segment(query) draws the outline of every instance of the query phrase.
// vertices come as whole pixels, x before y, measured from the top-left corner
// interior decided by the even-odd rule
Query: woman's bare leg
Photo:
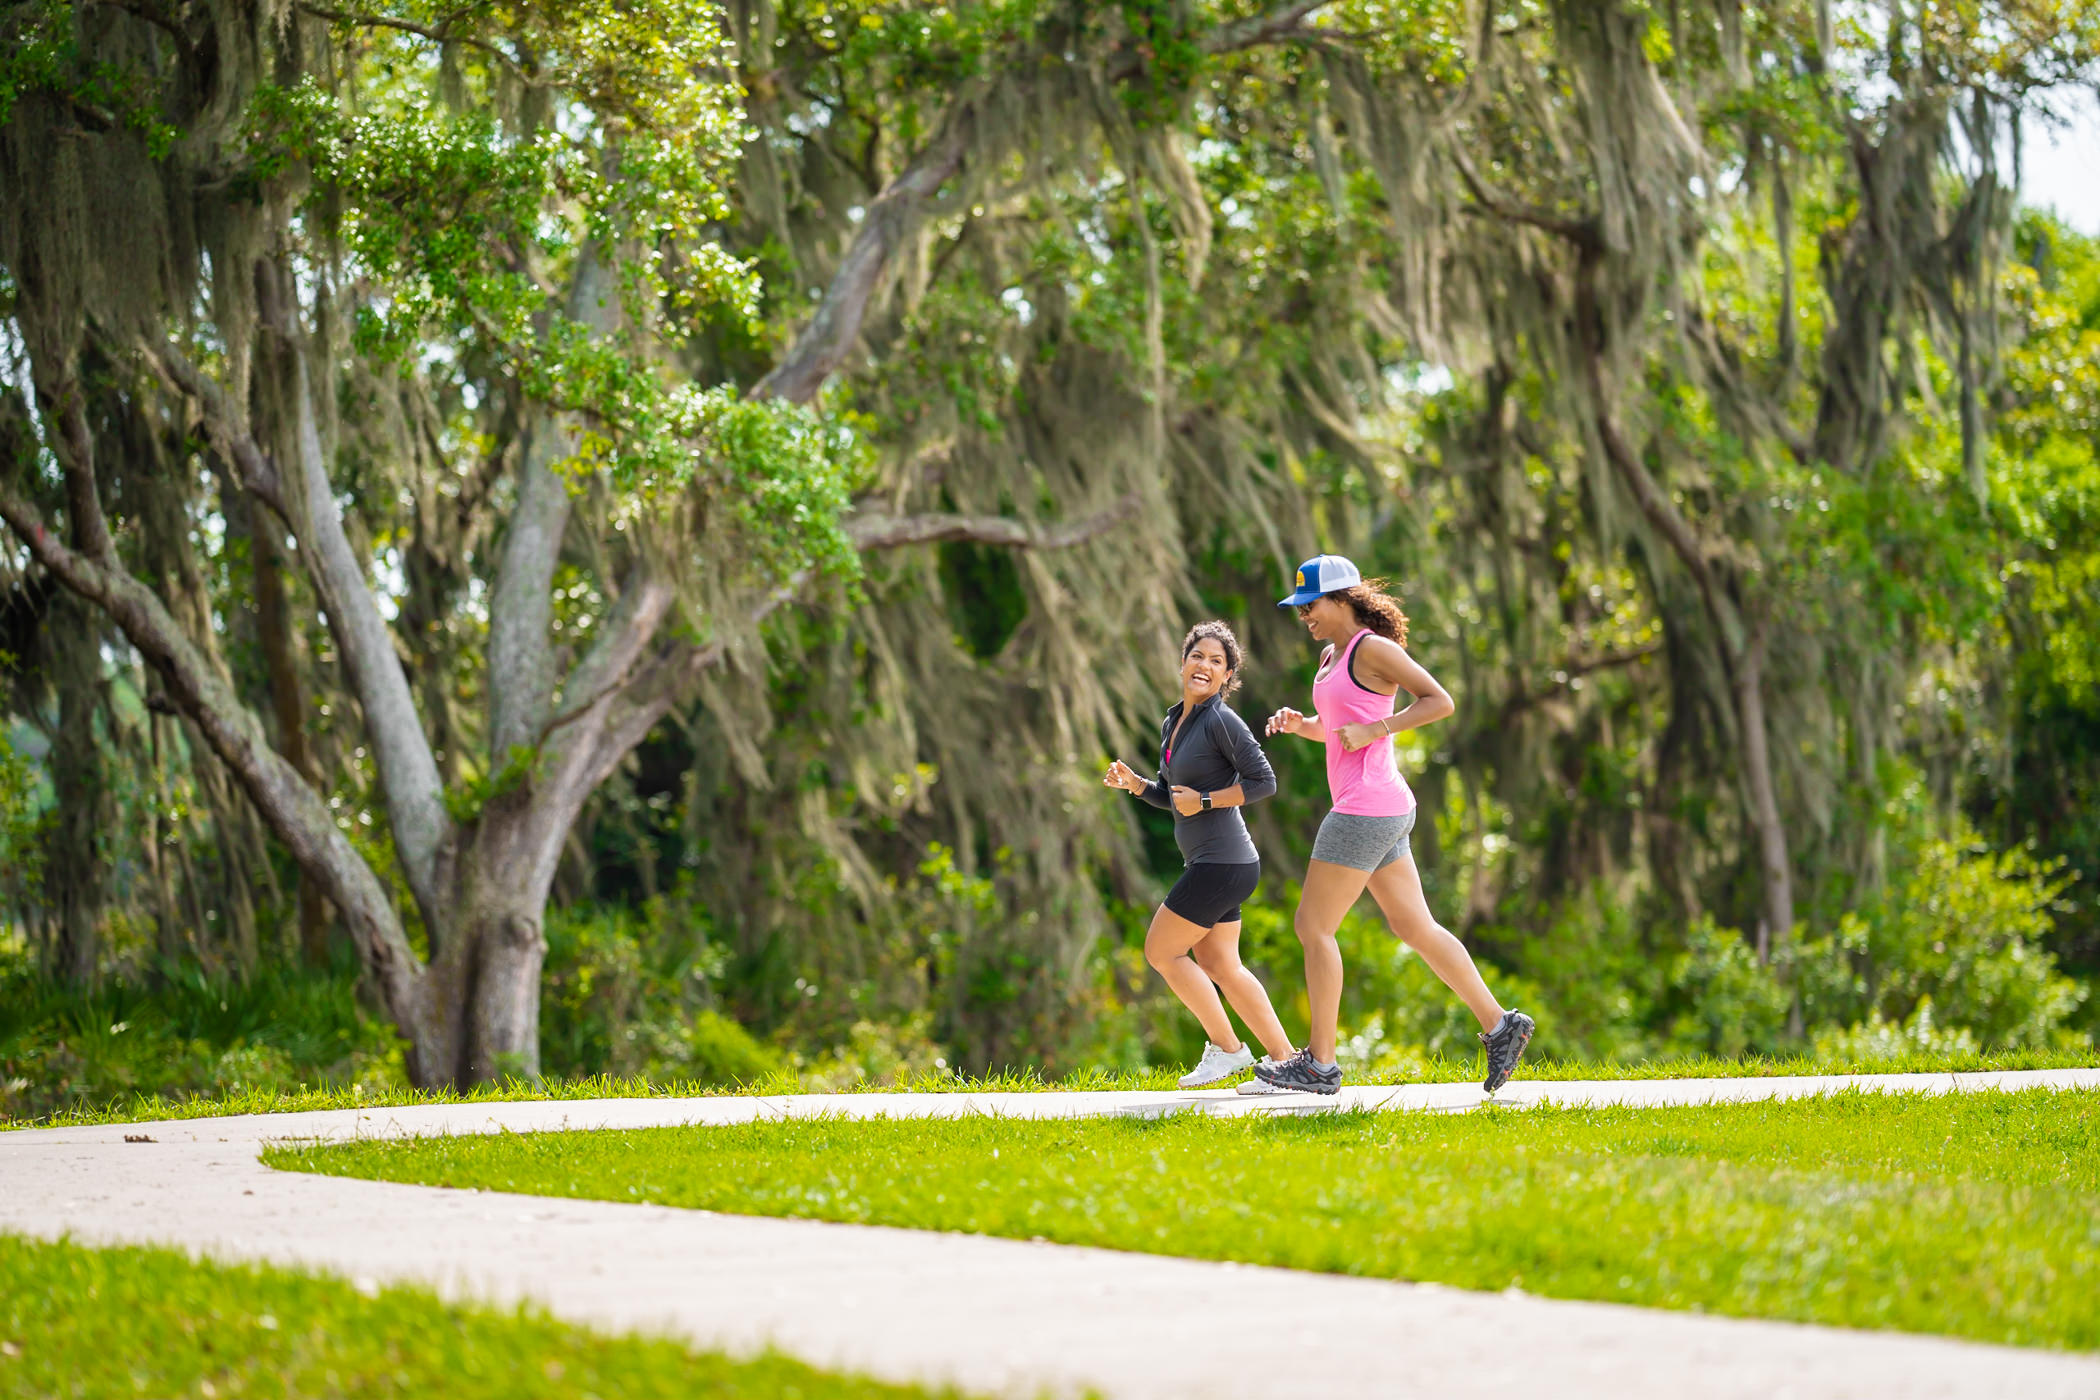
[[[1462,941],[1435,920],[1427,905],[1417,869],[1410,855],[1403,855],[1371,876],[1368,886],[1395,936],[1417,952],[1442,981],[1460,997],[1485,1030],[1493,1031],[1503,1017],[1503,1008],[1490,993]]]
[[[1195,1015],[1211,1042],[1222,1050],[1235,1051],[1242,1047],[1212,982],[1189,956],[1190,950],[1211,931],[1174,913],[1162,904],[1156,912],[1147,934],[1145,953],[1148,963],[1159,972],[1184,1005]]]
[[[1281,1061],[1295,1054],[1262,984],[1241,962],[1237,947],[1243,924],[1238,920],[1216,924],[1191,950],[1195,963],[1222,992],[1223,996],[1271,1058]]]
[[[1314,1060],[1322,1064],[1334,1064],[1338,1031],[1339,1006],[1343,985],[1343,965],[1335,935],[1341,921],[1367,885],[1368,872],[1315,859],[1309,863],[1293,925],[1304,949],[1310,1019],[1308,1045]]]

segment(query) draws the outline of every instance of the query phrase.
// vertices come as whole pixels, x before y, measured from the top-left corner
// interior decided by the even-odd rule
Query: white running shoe
[[[1257,1075],[1236,1086],[1237,1093],[1248,1096],[1282,1094],[1288,1094],[1296,1091],[1268,1083]],[[1282,1063],[1271,1056],[1264,1056],[1261,1063],[1271,1065]]]
[[[1228,1052],[1208,1042],[1198,1065],[1178,1081],[1183,1088],[1198,1088],[1218,1083],[1252,1066],[1254,1058],[1251,1048],[1243,1043],[1239,1050]]]

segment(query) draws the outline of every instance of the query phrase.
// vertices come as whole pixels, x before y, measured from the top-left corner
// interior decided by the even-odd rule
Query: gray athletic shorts
[[[1415,810],[1398,816],[1372,816],[1330,812],[1321,823],[1311,855],[1312,859],[1374,873],[1410,852],[1409,836],[1415,820]]]

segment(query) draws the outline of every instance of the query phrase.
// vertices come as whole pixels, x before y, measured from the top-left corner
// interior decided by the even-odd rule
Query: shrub
[[[2067,885],[2059,864],[2038,861],[2021,849],[1993,853],[1972,838],[1922,843],[1915,866],[1886,901],[1841,918],[1834,933],[1802,945],[1803,996],[1818,1021],[1859,1026],[1909,1025],[1929,1003],[1924,1024],[1970,1032],[1985,1049],[2043,1047],[2053,1042],[2086,996],[2085,988],[2058,973],[2054,957],[2043,946],[2055,929],[2051,908]]]
[[[1710,916],[1701,916],[1687,931],[1684,948],[1669,963],[1664,1001],[1670,1009],[1662,1037],[1671,1050],[1729,1058],[1778,1052],[1785,1032],[1792,994],[1767,965],[1762,965],[1740,931],[1719,927]]]
[[[672,903],[657,898],[638,911],[614,904],[548,912],[541,1012],[542,1070],[549,1075],[576,1076],[603,1074],[728,1084],[758,1079],[773,1069],[779,1058],[713,1005],[715,984],[726,959],[701,926],[688,921]]]

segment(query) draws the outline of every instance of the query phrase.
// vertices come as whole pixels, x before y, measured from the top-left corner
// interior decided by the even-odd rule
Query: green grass
[[[1462,1286],[2080,1349],[2100,1348],[2100,1091],[1930,1096],[1843,1094],[1800,1101],[1665,1109],[1538,1109],[1453,1115],[1353,1113],[1223,1119],[1180,1113],[1161,1120],[778,1121],[734,1127],[437,1138],[270,1150],[271,1165],[366,1178],[996,1235]]]
[[[628,1400],[695,1396],[815,1400],[959,1400],[959,1394],[817,1370],[776,1353],[738,1359],[656,1338],[599,1334],[556,1321],[537,1309],[457,1308],[418,1288],[398,1287],[362,1293],[346,1281],[274,1268],[196,1263],[177,1251],[136,1248],[95,1249],[0,1235],[0,1396],[67,1396],[84,1400],[145,1395],[443,1397],[447,1400],[512,1400],[516,1397],[616,1396]]]
[[[804,1092],[795,1073],[784,1071],[750,1083],[737,1085],[610,1076],[490,1084],[463,1091],[322,1086],[293,1092],[264,1088],[209,1095],[129,1095],[38,1116],[0,1116],[0,1129],[84,1125],[425,1104],[625,1098],[671,1098]],[[2093,1050],[2010,1051],[1955,1055],[1921,1054],[1871,1059],[1677,1057],[1639,1062],[1525,1061],[1521,1078],[1546,1081],[1798,1076],[1847,1073],[1934,1073],[2095,1067]],[[1180,1066],[1129,1073],[1083,1071],[1052,1080],[1025,1069],[980,1077],[930,1074],[893,1082],[862,1081],[845,1092],[1039,1092],[1065,1090],[1175,1090]],[[1432,1060],[1407,1078],[1349,1075],[1345,1083],[1464,1082],[1482,1077],[1478,1057],[1467,1061]]]

